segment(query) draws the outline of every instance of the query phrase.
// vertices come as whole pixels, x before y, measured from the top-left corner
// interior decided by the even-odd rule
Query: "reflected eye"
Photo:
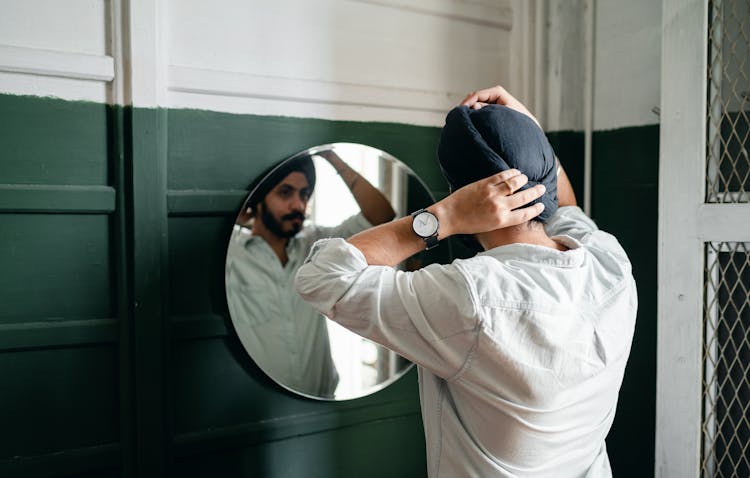
[[[295,189],[287,187],[283,187],[278,190],[278,194],[281,198],[286,199],[290,198],[293,194]]]

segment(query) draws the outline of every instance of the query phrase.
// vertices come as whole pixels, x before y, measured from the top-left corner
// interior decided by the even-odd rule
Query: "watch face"
[[[413,222],[413,229],[418,236],[423,237],[429,237],[435,234],[438,228],[438,220],[432,213],[426,212],[422,212],[414,217]]]

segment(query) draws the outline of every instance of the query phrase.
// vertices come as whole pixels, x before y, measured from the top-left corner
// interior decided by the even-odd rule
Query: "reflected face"
[[[288,175],[273,188],[259,204],[260,218],[267,229],[280,238],[290,238],[297,234],[302,228],[308,201],[309,201],[311,192],[306,176],[302,172],[294,171]]]

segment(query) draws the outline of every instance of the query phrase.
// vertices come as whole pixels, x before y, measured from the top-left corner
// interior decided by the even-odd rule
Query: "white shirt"
[[[346,237],[372,226],[361,214],[356,214],[335,227],[306,226],[297,235],[290,239],[287,248],[288,261],[284,266],[264,238],[251,235],[249,229],[236,226],[237,232],[229,247],[226,274],[228,302],[234,326],[241,341],[256,363],[266,374],[282,385],[299,393],[320,397],[333,398],[339,378],[331,353],[325,318],[303,301],[294,291],[293,282],[296,273],[316,240],[326,237]]]
[[[428,474],[432,477],[605,477],[612,476],[604,442],[614,417],[618,394],[631,344],[637,308],[636,290],[628,258],[615,238],[601,230],[576,207],[561,207],[545,226],[549,235],[570,249],[566,251],[528,244],[510,244],[446,265],[435,264],[410,273],[383,266],[368,266],[361,252],[340,238],[316,243],[307,261],[298,272],[296,285],[302,297],[323,313],[353,331],[390,348],[419,365],[421,402],[427,448]]]

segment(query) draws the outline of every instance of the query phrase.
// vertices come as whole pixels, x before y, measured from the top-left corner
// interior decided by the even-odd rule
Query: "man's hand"
[[[541,185],[513,194],[528,182],[527,176],[515,169],[510,169],[460,188],[428,209],[440,219],[440,238],[456,234],[476,234],[522,224],[539,215],[544,210],[544,205],[539,203],[523,208],[523,206],[543,195],[546,189]]]
[[[494,104],[503,105],[515,110],[528,116],[541,127],[538,121],[524,105],[509,93],[501,86],[494,87],[476,91],[469,94],[460,104],[475,109],[479,109],[488,104]]]

